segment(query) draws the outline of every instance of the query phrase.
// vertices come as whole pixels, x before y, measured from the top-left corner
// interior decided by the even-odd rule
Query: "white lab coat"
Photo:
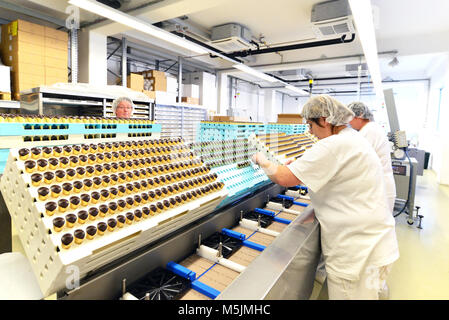
[[[396,190],[391,161],[391,149],[386,135],[384,131],[377,123],[373,122],[369,122],[364,126],[359,131],[369,142],[374,149],[379,158],[380,158],[383,170],[383,175],[390,212],[393,212],[396,195]]]
[[[359,280],[359,276],[366,268],[386,266],[398,259],[399,254],[395,231],[395,222],[388,208],[383,180],[378,178],[383,175],[379,159],[371,146],[359,133],[350,128],[345,128],[338,134],[322,139],[311,148],[305,152],[303,156],[287,166],[298,179],[308,186],[310,195],[316,216],[320,223],[321,229],[321,244],[327,272],[337,277],[350,280]]]

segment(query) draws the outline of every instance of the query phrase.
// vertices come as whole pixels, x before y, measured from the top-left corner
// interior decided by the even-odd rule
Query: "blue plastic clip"
[[[305,207],[309,206],[308,205],[308,204],[300,202],[294,201],[293,200],[293,204]]]
[[[180,276],[191,281],[195,280],[196,278],[196,273],[193,271],[185,267],[174,262],[170,262],[166,264],[167,269]]]
[[[263,209],[257,208],[256,208],[253,210],[257,213],[263,214],[266,215],[273,217],[275,216],[275,212]]]
[[[195,290],[207,296],[212,299],[215,299],[220,293],[221,292],[203,283],[198,280],[194,280],[196,281],[191,282],[191,287]]]
[[[252,249],[254,249],[258,251],[263,251],[266,247],[262,245],[256,243],[248,240],[244,240],[243,243],[243,245]]]
[[[246,235],[229,229],[223,228],[221,231],[222,233],[231,237],[234,238],[244,241],[246,237]]]
[[[280,223],[286,224],[290,224],[291,222],[291,220],[286,219],[277,217],[276,216],[273,220]]]
[[[294,198],[293,197],[279,194],[279,195],[276,196],[279,197],[279,198],[289,200],[294,201]]]

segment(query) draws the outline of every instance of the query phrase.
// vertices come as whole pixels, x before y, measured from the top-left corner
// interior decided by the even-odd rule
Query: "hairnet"
[[[353,102],[348,105],[348,107],[349,109],[354,112],[355,116],[356,117],[364,119],[373,120],[373,115],[367,106],[362,102]]]
[[[132,107],[134,110],[134,105],[132,100],[130,98],[126,97],[119,97],[113,101],[112,108],[113,112],[116,113],[117,106],[122,102],[125,101],[129,103]]]
[[[318,95],[311,98],[307,102],[304,106],[301,113],[306,120],[311,119],[323,117],[327,119],[325,121],[335,126],[344,125],[348,124],[354,117],[354,113],[339,101],[333,98],[328,95]]]

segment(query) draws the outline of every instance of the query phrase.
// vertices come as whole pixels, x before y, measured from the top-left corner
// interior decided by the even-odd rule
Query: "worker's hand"
[[[259,152],[254,155],[253,154],[252,160],[255,164],[259,165],[264,171],[266,174],[270,176],[276,173],[277,167],[277,165],[266,159],[265,155],[263,153]]]
[[[266,160],[265,156],[260,152],[256,153],[250,159],[256,164],[260,166],[262,166],[262,165]]]
[[[296,160],[292,159],[287,160],[284,164],[286,166],[294,162]]]

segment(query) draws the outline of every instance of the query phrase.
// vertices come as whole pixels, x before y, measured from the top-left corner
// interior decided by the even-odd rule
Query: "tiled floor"
[[[422,223],[423,229],[417,229],[418,222],[411,226],[407,224],[406,218],[404,214],[396,218],[396,230],[400,253],[400,258],[395,263],[387,281],[390,289],[390,299],[398,300],[419,299],[449,299],[449,187],[438,185],[435,172],[426,170],[423,176],[418,176],[415,200],[415,205],[421,207],[419,213],[424,216]],[[312,299],[319,299],[324,296],[318,296],[321,287],[316,281]]]

